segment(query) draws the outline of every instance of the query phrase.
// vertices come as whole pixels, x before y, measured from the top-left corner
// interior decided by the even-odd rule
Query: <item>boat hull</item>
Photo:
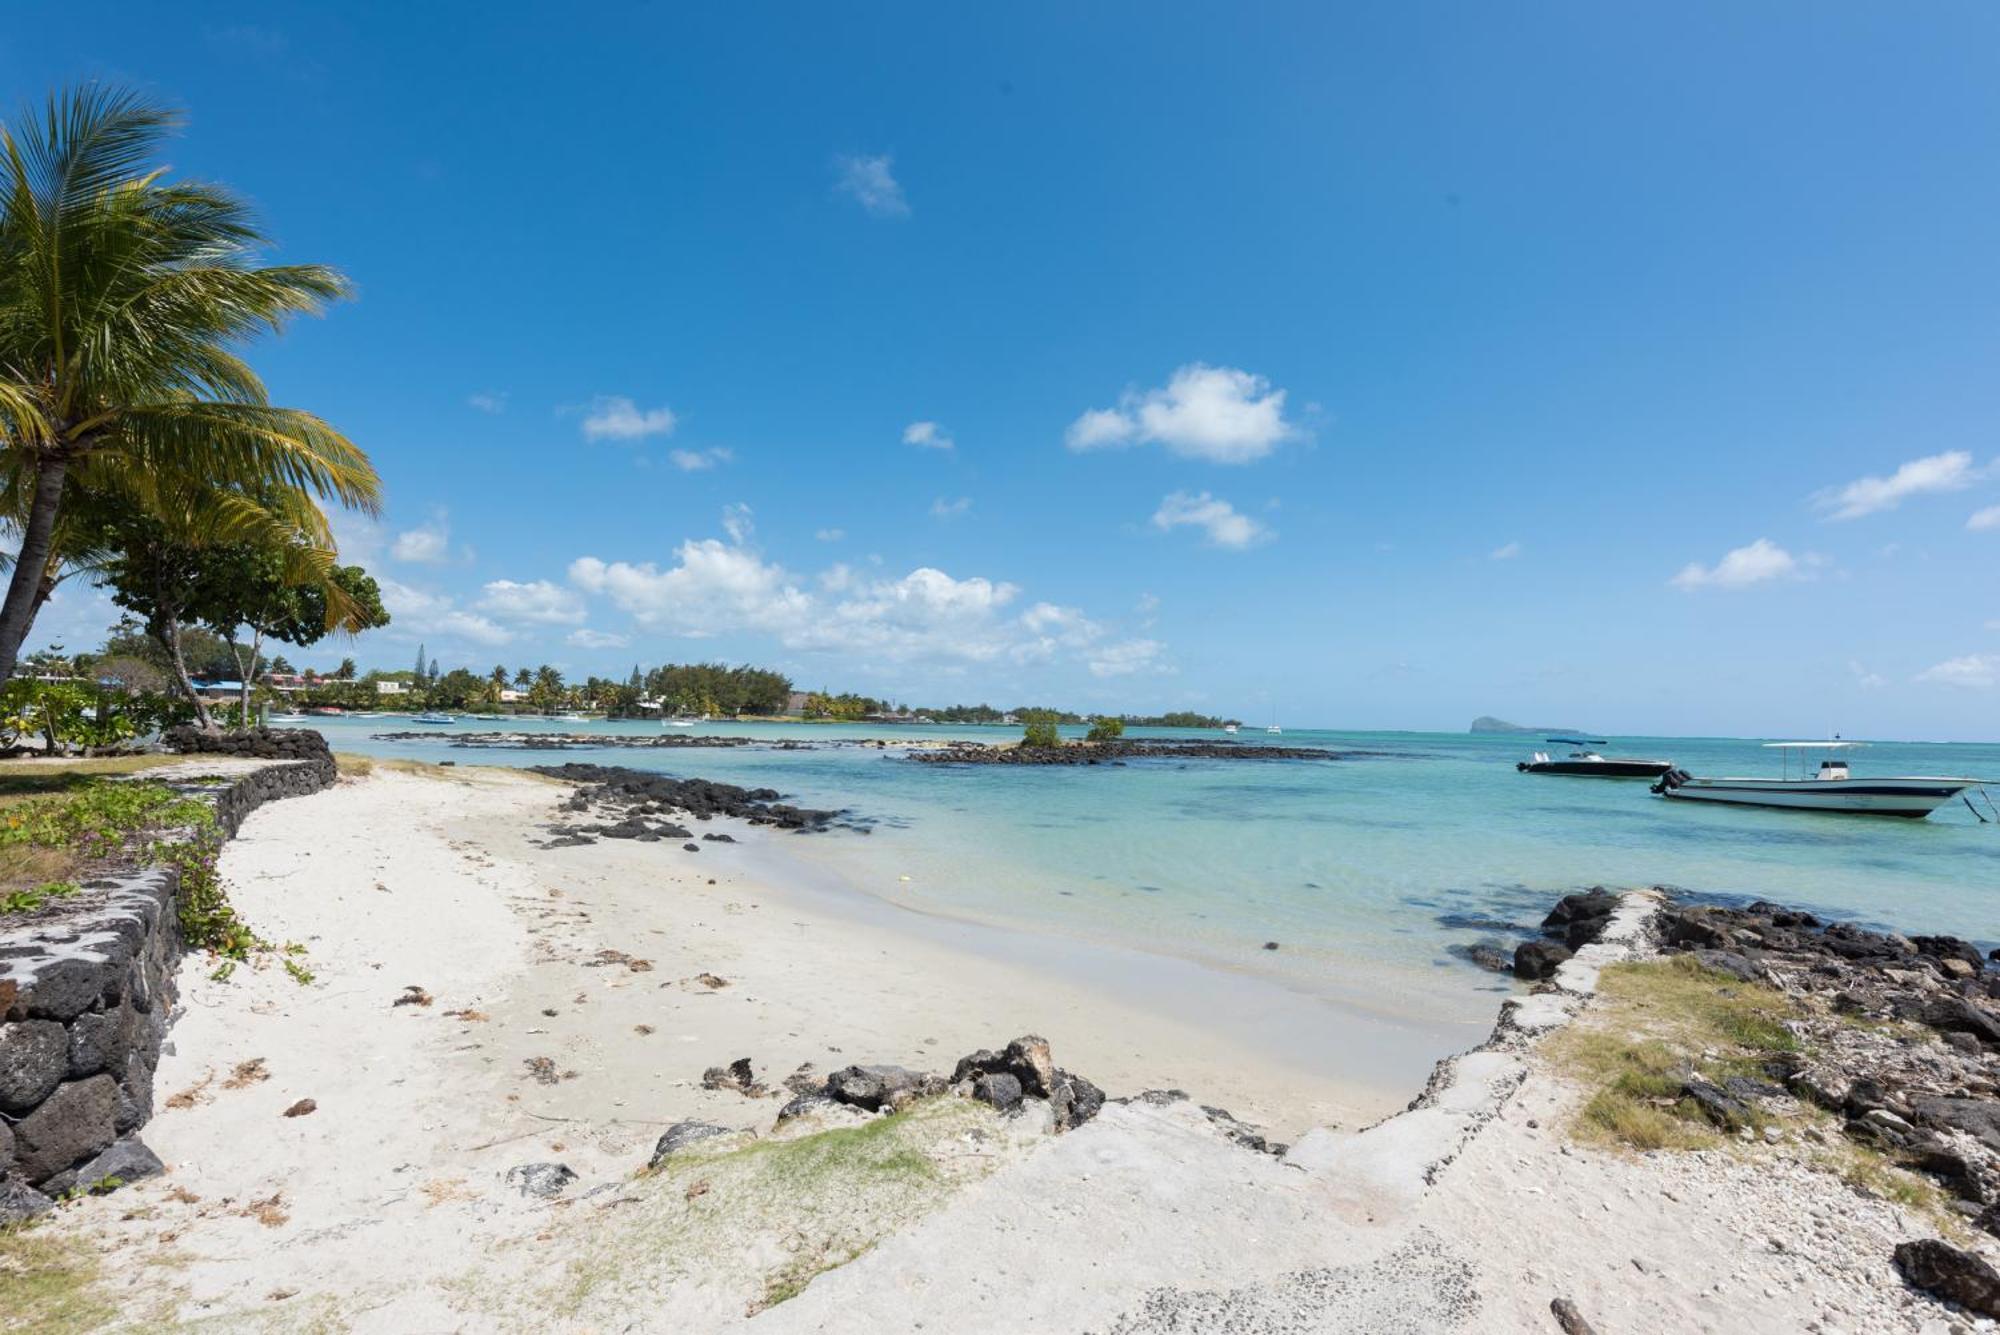
[[[1595,761],[1575,760],[1560,760],[1519,762],[1516,768],[1523,773],[1581,777],[1630,779],[1659,778],[1673,768],[1673,761],[1625,759],[1603,759]]]
[[[1717,779],[1688,778],[1677,784],[1663,783],[1655,788],[1662,796],[1683,800],[1833,813],[1921,819],[1974,785],[1953,780],[1916,778],[1890,779],[1797,780]]]

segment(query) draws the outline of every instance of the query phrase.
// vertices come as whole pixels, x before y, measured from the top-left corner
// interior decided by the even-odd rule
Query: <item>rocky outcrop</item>
[[[1059,1133],[1082,1125],[1099,1113],[1105,1101],[1105,1093],[1090,1081],[1054,1066],[1047,1040],[1030,1034],[1011,1041],[1001,1053],[981,1049],[960,1059],[948,1084],[1003,1111],[1012,1111],[1027,1097],[1048,1101]]]
[[[780,802],[781,794],[770,788],[751,789],[700,779],[685,779],[627,768],[578,763],[531,767],[533,772],[575,783],[579,787],[562,809],[570,813],[598,815],[597,824],[572,823],[550,827],[560,839],[586,835],[646,839],[687,839],[692,833],[685,827],[656,818],[682,814],[699,822],[723,815],[792,831],[819,831],[841,819],[843,812],[800,808]]]
[[[2000,1319],[2000,1273],[1979,1257],[1935,1239],[1921,1239],[1900,1244],[1894,1251],[1894,1264],[1909,1284],[1956,1303],[1978,1316]]]
[[[1341,752],[1325,748],[1284,746],[1220,741],[1121,740],[1101,742],[1078,742],[1055,747],[1036,747],[959,741],[941,747],[911,750],[906,758],[919,763],[939,765],[1005,765],[1032,766],[1122,764],[1132,760],[1187,759],[1240,760],[1335,760],[1361,758],[1373,753]]]
[[[168,1028],[174,998],[173,973],[183,948],[177,913],[178,874],[170,865],[134,869],[90,881],[58,911],[0,925],[0,1222],[45,1209],[48,1197],[111,1179],[127,1181],[157,1169],[157,1160],[132,1136],[153,1113],[153,1072]],[[170,735],[207,754],[237,757],[278,749],[289,759],[235,775],[225,782],[174,786],[213,802],[221,831],[231,835],[248,813],[266,801],[316,791],[334,780],[332,759],[318,733],[200,734],[189,728]]]

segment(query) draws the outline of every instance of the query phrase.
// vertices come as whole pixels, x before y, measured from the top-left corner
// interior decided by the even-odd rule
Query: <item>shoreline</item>
[[[301,941],[313,980],[301,987],[270,959],[225,977],[191,956],[180,970],[184,1006],[159,1069],[157,1117],[142,1130],[167,1173],[58,1210],[43,1235],[82,1259],[100,1327],[216,1320],[278,1330],[739,1329],[823,1331],[925,1327],[1113,1332],[1545,1329],[1552,1298],[1572,1299],[1612,1330],[1902,1330],[1945,1310],[1900,1283],[1887,1251],[1931,1231],[1903,1205],[1855,1190],[1803,1160],[1814,1131],[1762,1158],[1763,1144],[1638,1157],[1572,1140],[1586,1093],[1543,1048],[1543,1035],[1603,1023],[1598,970],[1652,952],[1653,895],[1631,894],[1549,985],[1501,1004],[1500,1018],[1378,1108],[1272,1149],[1210,1103],[1290,1140],[1259,1108],[1310,1118],[1337,1100],[1276,1061],[1075,983],[962,948],[991,929],[933,920],[806,875],[766,837],[684,851],[619,841],[545,851],[535,840],[569,790],[505,767],[385,768],[256,813],[223,856],[239,910],[274,939]],[[1118,1097],[1172,1084],[1188,1091],[1106,1103],[1089,1123],[1058,1134],[1039,1099],[1012,1116],[952,1094],[881,1117],[813,1098],[788,1122],[779,1102],[857,1061],[949,1073],[959,1055],[1041,1032],[1055,1061]],[[1805,1227],[1804,1251],[1768,1245]]]

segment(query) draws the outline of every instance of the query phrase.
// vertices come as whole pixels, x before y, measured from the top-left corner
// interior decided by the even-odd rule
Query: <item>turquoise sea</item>
[[[660,735],[659,724],[464,721],[416,741],[376,741],[375,733],[419,730],[404,718],[314,720],[337,750],[474,764],[520,765],[598,762],[777,788],[802,805],[849,808],[873,830],[796,837],[797,851],[856,890],[927,911],[1172,956],[1251,975],[1458,1039],[1491,1021],[1496,995],[1515,985],[1450,955],[1450,947],[1486,940],[1512,947],[1559,895],[1581,887],[1671,884],[1705,896],[1769,898],[1837,917],[2000,944],[2000,829],[1957,804],[1919,822],[1672,803],[1650,795],[1647,783],[1520,775],[1514,763],[1545,744],[1541,737],[1289,730],[1279,739],[1248,731],[1239,740],[1371,753],[1342,761],[1140,761],[1121,767],[925,766],[873,747],[525,751],[451,749],[446,734],[491,729]],[[1618,738],[1605,754],[1669,758],[1694,774],[1776,775],[1780,754],[1744,739]],[[1850,754],[1855,773],[2000,776],[2000,745],[1877,743]],[[1015,738],[1017,729],[713,724],[702,731],[765,742]],[[1216,737],[1210,734],[1134,729],[1130,737]]]

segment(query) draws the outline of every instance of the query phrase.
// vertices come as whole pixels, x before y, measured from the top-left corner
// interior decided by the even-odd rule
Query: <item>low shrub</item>
[[[1063,744],[1057,725],[1050,721],[1035,721],[1028,723],[1025,727],[1021,745],[1025,747],[1043,749],[1059,749]]]

